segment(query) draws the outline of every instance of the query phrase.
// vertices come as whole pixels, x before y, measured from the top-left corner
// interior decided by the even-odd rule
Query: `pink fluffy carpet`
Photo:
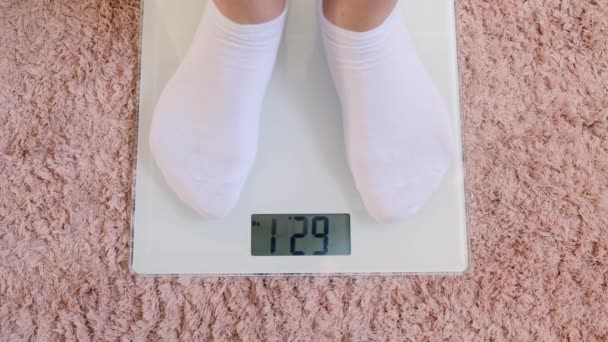
[[[234,340],[263,341],[608,341],[608,4],[607,0],[460,0],[458,7],[473,259],[473,271],[464,277],[368,277],[217,279],[142,279],[130,275],[128,266],[133,152],[137,98],[140,3],[135,0],[0,0],[0,341],[129,341],[230,341]]]

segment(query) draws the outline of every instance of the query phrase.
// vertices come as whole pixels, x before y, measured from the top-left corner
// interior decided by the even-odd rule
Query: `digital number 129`
[[[313,255],[327,255],[328,251],[329,233],[329,219],[325,216],[315,216],[312,220],[312,235],[318,239],[323,239],[323,250],[313,252]],[[290,238],[290,251],[291,255],[298,256],[305,255],[305,253],[296,249],[296,240],[305,238],[308,234],[308,218],[305,216],[295,216],[288,219],[292,220],[292,219],[301,224],[301,232],[292,234]],[[271,254],[274,255],[276,251],[277,239],[276,237],[277,233],[277,220],[273,218],[271,226]],[[321,232],[319,232],[321,224]]]

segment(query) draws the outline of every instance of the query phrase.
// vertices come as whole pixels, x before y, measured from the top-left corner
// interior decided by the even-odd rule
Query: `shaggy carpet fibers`
[[[458,7],[473,260],[473,271],[463,277],[358,277],[247,279],[143,279],[129,275],[128,252],[138,73],[139,0],[0,0],[0,341],[176,340],[351,341],[470,341],[607,341],[608,337],[608,1],[599,0],[460,0]]]

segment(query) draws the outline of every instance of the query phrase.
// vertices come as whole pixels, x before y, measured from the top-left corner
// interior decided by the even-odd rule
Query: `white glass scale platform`
[[[145,0],[144,5],[136,177],[135,210],[132,225],[132,244],[131,266],[134,273],[146,275],[368,274],[439,273],[458,274],[467,270],[469,263],[467,220],[462,157],[456,161],[440,188],[419,212],[402,224],[384,225],[375,223],[366,211],[356,189],[345,158],[340,108],[325,61],[316,18],[316,1],[307,0],[291,1],[286,28],[275,71],[267,94],[263,112],[257,160],[236,208],[229,217],[215,221],[204,221],[178,199],[164,182],[150,155],[147,138],[153,108],[162,89],[185,53],[206,3],[202,0]],[[459,89],[454,5],[453,0],[400,0],[400,7],[419,53],[450,107],[457,145],[461,153]]]

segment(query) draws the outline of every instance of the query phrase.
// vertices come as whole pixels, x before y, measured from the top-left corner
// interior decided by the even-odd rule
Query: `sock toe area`
[[[204,218],[210,220],[223,218],[227,216],[236,205],[239,199],[241,190],[246,177],[241,177],[234,180],[208,179],[198,176],[196,171],[197,167],[186,167],[182,164],[176,163],[168,149],[166,144],[158,144],[158,140],[153,136],[150,140],[150,146],[152,155],[166,182],[181,201],[186,204]]]
[[[203,218],[210,220],[220,219],[226,217],[235,207],[239,199],[243,181],[238,181],[236,182],[217,184],[206,183],[196,188],[198,190],[204,189],[204,191],[194,191],[193,193],[191,205]]]
[[[244,180],[229,181],[225,182],[217,181],[212,181],[184,176],[178,170],[168,170],[161,168],[161,171],[167,184],[172,188],[181,201],[185,203],[205,219],[210,220],[220,219],[226,217],[233,209],[236,205],[239,199]]]
[[[435,170],[419,178],[413,178],[405,183],[391,186],[376,187],[372,186],[359,186],[358,188],[364,203],[370,215],[378,222],[384,224],[388,224],[399,223],[418,212],[437,190],[441,184],[449,168],[449,164],[443,168]]]

